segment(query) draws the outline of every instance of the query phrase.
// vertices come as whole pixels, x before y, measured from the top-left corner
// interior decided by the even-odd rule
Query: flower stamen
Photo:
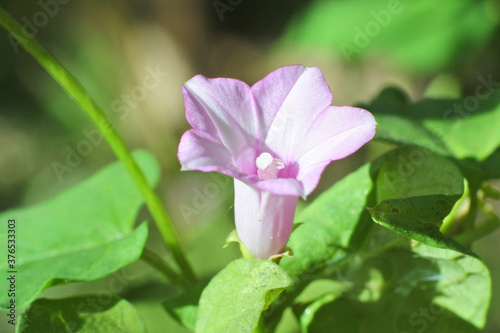
[[[283,162],[279,159],[275,158],[274,159],[270,153],[264,152],[256,159],[257,173],[260,179],[263,180],[276,179],[278,175],[279,170],[283,169],[285,167]]]

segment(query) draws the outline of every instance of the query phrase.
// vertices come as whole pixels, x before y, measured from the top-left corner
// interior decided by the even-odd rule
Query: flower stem
[[[157,195],[148,183],[142,171],[132,157],[124,142],[113,127],[97,104],[89,95],[78,81],[39,43],[32,37],[24,37],[21,25],[8,14],[4,9],[0,6],[0,23],[20,44],[24,49],[34,57],[61,86],[66,93],[71,96],[84,112],[89,116],[108,142],[116,155],[122,162],[141,193],[166,244],[171,250],[176,261],[188,280],[192,282],[196,281],[195,275],[184,254],[178,237],[170,219]]]
[[[176,272],[168,266],[168,265],[159,255],[145,247],[141,256],[141,259],[162,273],[171,281],[186,288],[189,287],[189,283],[184,279]]]

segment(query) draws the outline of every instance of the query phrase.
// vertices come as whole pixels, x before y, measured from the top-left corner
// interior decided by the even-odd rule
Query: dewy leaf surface
[[[18,308],[28,305],[41,291],[50,286],[73,281],[87,281],[101,278],[133,262],[140,256],[147,237],[147,225],[144,223],[134,230],[134,225],[137,214],[143,202],[141,195],[121,163],[115,162],[78,184],[64,191],[55,197],[33,206],[6,211],[0,214],[0,220],[16,219],[16,276],[17,280],[16,303]],[[159,177],[159,166],[149,152],[135,152],[134,156],[151,184],[156,183]],[[0,296],[0,307],[4,309],[9,301],[6,293]],[[5,260],[0,263],[0,268],[4,273],[7,269]],[[7,280],[3,279],[1,285],[6,287]],[[7,239],[5,234],[1,234],[1,239]]]
[[[33,302],[20,318],[16,333],[35,333],[58,332],[87,333],[108,333],[112,332],[129,333],[146,333],[146,328],[144,322],[137,312],[133,305],[125,300],[116,298],[109,295],[88,295],[71,298],[53,300],[41,298]]]
[[[227,332],[245,333],[254,332],[258,325],[261,313],[268,308],[272,301],[287,287],[293,282],[281,267],[271,261],[238,259],[227,266],[213,278],[204,290],[200,299],[196,325],[196,333]]]

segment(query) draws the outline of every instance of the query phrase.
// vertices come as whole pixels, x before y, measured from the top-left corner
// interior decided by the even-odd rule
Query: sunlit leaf
[[[28,305],[42,290],[54,285],[76,281],[87,281],[101,278],[137,260],[141,253],[147,237],[147,225],[144,223],[134,230],[135,220],[143,201],[139,192],[121,163],[114,163],[80,183],[70,188],[51,199],[33,206],[6,211],[0,214],[0,220],[16,219],[17,248],[16,253],[17,288],[16,301],[19,308]],[[159,177],[159,167],[152,156],[145,152],[137,152],[134,156],[151,184],[156,183]],[[3,309],[9,301],[6,293],[0,296],[0,304]],[[0,266],[3,272],[7,271],[6,261],[1,261]],[[1,234],[2,239],[6,239],[6,234]],[[2,285],[9,281],[2,279]],[[7,232],[4,227],[0,232]]]
[[[470,0],[460,0],[449,2],[437,2],[430,0],[410,1],[352,0],[350,1],[314,1],[307,11],[292,22],[284,37],[283,46],[300,46],[331,51],[349,62],[357,58],[374,54],[389,59],[403,67],[420,72],[436,71],[447,67],[457,59],[485,44],[495,28],[495,17],[489,14],[490,10],[487,3]]]
[[[291,248],[294,255],[289,258],[283,258],[280,263],[291,277],[297,276],[308,272],[312,272],[322,267],[342,260],[363,241],[371,227],[372,222],[369,214],[365,207],[374,205],[374,199],[369,196],[374,184],[370,175],[371,164],[367,164],[343,179],[321,195],[297,216],[294,220],[303,222],[303,224],[293,232],[287,246]]]
[[[272,301],[287,287],[291,284],[291,280],[283,269],[271,261],[239,259],[231,263],[213,278],[203,292],[200,300],[196,325],[196,332],[202,333],[215,332],[236,332],[247,333],[254,332],[258,325],[261,313],[268,308]]]
[[[449,156],[458,159],[470,159],[482,161],[492,154],[500,145],[500,132],[497,127],[500,122],[500,94],[497,90],[500,86],[500,82],[492,81],[492,75],[478,78],[477,94],[457,99],[427,99],[408,104],[402,103],[397,104],[390,98],[394,93],[392,88],[385,90],[371,103],[361,106],[374,114],[378,122],[376,139],[398,144],[412,144],[419,145],[444,156]]]
[[[451,211],[457,200],[462,196],[464,189],[463,177],[458,167],[448,160],[421,147],[415,146],[404,146],[386,154],[377,176],[377,205],[369,210],[374,221],[405,236],[432,246],[451,249],[461,252],[471,254],[469,250],[461,246],[456,242],[440,233],[439,229],[444,219]]]
[[[464,184],[463,177],[458,167],[447,159],[440,156],[422,147],[409,145],[401,147],[386,154],[377,176],[377,201],[391,199],[432,195],[450,195],[460,197],[464,190]]]
[[[411,251],[400,249],[386,252],[376,257],[369,257],[346,276],[351,289],[341,297],[337,295],[324,296],[311,303],[297,307],[303,311],[297,313],[303,326],[303,332],[328,332],[333,326],[338,331],[344,333],[371,332],[375,333],[398,332],[411,333],[424,332],[437,333],[449,331],[465,333],[476,333],[481,331],[485,324],[491,290],[491,283],[488,270],[480,260],[449,250],[439,249],[421,244],[412,247]]]

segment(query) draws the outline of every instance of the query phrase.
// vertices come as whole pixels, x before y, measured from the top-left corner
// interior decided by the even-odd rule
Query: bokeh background
[[[393,86],[402,89],[414,100],[430,97],[453,97],[474,95],[480,76],[500,83],[500,2],[492,0],[458,0],[449,2],[397,0],[314,0],[205,0],[99,0],[1,0],[0,4],[25,26],[26,31],[35,35],[81,82],[106,112],[131,149],[144,148],[152,152],[162,165],[162,179],[158,191],[175,223],[190,258],[200,276],[209,277],[239,255],[235,245],[222,250],[225,237],[233,229],[232,180],[226,177],[195,172],[181,172],[176,153],[180,137],[187,128],[180,85],[199,73],[211,77],[233,77],[252,84],[280,66],[294,64],[320,67],[333,91],[335,105],[353,105],[370,102],[384,87]],[[0,210],[39,202],[78,182],[115,159],[107,143],[89,140],[94,127],[87,117],[36,62],[1,30],[0,41]],[[161,306],[161,301],[174,295],[174,290],[164,286],[165,280],[145,264],[139,262],[126,269],[135,279],[123,285],[120,295],[135,304],[146,321],[150,332],[188,332],[167,315]],[[500,332],[500,231],[477,242],[475,249],[490,268],[493,284],[493,294],[486,332]],[[374,141],[348,159],[331,164],[310,200],[354,169],[392,147]],[[56,297],[96,291],[106,287],[111,277],[92,283],[79,283],[47,290],[42,296]],[[148,246],[168,257],[154,226],[150,224],[151,233]],[[145,89],[144,80],[154,72],[157,86]],[[205,192],[208,185],[215,193],[197,202],[197,194]],[[82,141],[92,142],[92,148],[74,157],[83,146]],[[69,166],[63,172],[54,170],[57,163]],[[280,328],[282,332],[296,332],[292,325]],[[72,166],[67,165],[68,155],[73,155]],[[8,329],[2,319],[0,331]],[[148,215],[145,210],[140,218],[147,219]]]

